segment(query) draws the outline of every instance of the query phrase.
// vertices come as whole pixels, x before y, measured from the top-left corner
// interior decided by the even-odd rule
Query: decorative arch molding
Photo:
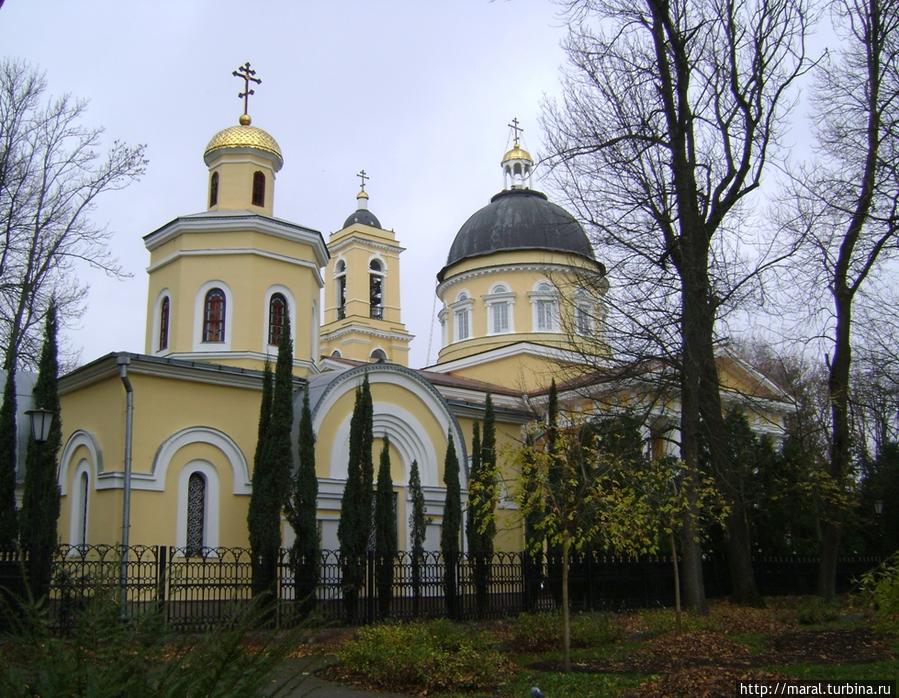
[[[391,444],[400,454],[404,472],[404,480],[393,484],[400,486],[407,486],[412,462],[417,461],[420,469],[421,483],[423,487],[437,487],[441,485],[438,479],[437,459],[445,454],[438,454],[428,439],[422,437],[424,428],[416,417],[411,413],[390,403],[382,402],[373,402],[373,436],[380,439],[389,434]],[[340,480],[346,480],[349,454],[349,443],[351,415],[347,415],[338,427],[331,454],[331,461],[328,477]]]
[[[73,479],[73,488],[69,510],[69,530],[68,545],[81,545],[89,543],[90,505],[90,496],[95,480],[95,474],[88,459],[82,458],[75,469]],[[87,481],[85,490],[81,488],[81,481],[86,477]]]
[[[90,455],[88,463],[93,469],[89,474],[90,481],[93,486],[96,476],[103,472],[103,458],[102,451],[95,437],[85,429],[78,429],[70,435],[62,451],[58,475],[58,484],[60,488],[60,492],[62,496],[68,495],[69,471],[72,466],[73,456],[79,447],[84,446]]]
[[[247,461],[239,447],[227,434],[211,427],[195,426],[178,431],[163,442],[155,454],[151,473],[139,488],[160,491],[164,490],[169,467],[178,451],[190,444],[199,443],[207,444],[217,449],[225,456],[232,470],[233,494],[240,495],[249,495],[251,491],[251,483]]]
[[[370,385],[389,384],[406,389],[421,401],[439,424],[442,432],[452,434],[460,465],[460,485],[464,490],[467,486],[467,454],[463,432],[443,396],[430,384],[411,370],[396,364],[372,364],[349,369],[330,382],[316,400],[310,405],[313,418],[313,430],[317,433],[326,417],[337,401],[344,395],[355,390],[367,372]],[[434,452],[434,446],[420,436],[425,433],[417,417],[394,405],[382,402],[374,402],[373,426],[376,437],[390,432],[392,444],[395,434],[398,441],[404,439],[403,451],[397,444],[397,449],[408,461],[404,464],[408,469],[413,459],[418,460],[423,487],[444,487],[437,475],[437,467],[446,454]],[[350,416],[348,415],[341,423],[335,442],[338,452],[332,452],[332,477],[345,479],[348,454],[348,440]],[[393,430],[402,412],[407,424],[400,424]],[[345,426],[346,438],[341,437]]]

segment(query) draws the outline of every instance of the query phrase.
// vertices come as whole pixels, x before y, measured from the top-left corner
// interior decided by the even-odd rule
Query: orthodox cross
[[[356,176],[360,178],[361,184],[361,191],[364,192],[365,190],[365,181],[371,178],[366,173],[363,168]]]
[[[508,126],[513,130],[513,135],[514,143],[515,147],[518,147],[520,138],[519,134],[525,130],[518,126],[519,122],[516,116]]]
[[[255,77],[256,71],[251,69],[250,62],[247,62],[236,70],[232,72],[233,76],[243,79],[245,83],[244,92],[239,93],[238,97],[244,99],[244,115],[248,114],[248,96],[255,94],[254,90],[249,88],[249,83],[253,82],[260,85],[262,80]]]

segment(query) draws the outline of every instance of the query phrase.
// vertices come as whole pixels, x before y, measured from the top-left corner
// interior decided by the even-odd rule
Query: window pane
[[[206,481],[202,474],[194,473],[189,476],[188,487],[186,546],[186,555],[196,555],[201,553],[204,542]]]
[[[170,305],[170,301],[168,297],[164,297],[160,309],[160,320],[159,335],[158,350],[163,350],[167,348],[168,344],[168,336]]]
[[[456,311],[455,314],[456,334],[458,340],[466,339],[469,335],[469,318],[467,309]]]
[[[203,342],[223,342],[225,329],[225,297],[224,292],[220,289],[212,289],[207,293],[205,303],[203,337]]]
[[[287,308],[287,303],[285,298],[281,293],[276,293],[271,296],[269,314],[269,331],[268,344],[273,345],[279,345],[281,340],[284,327]]]
[[[509,331],[509,305],[506,303],[497,303],[492,305],[493,323],[493,329],[494,333],[503,333]]]
[[[252,204],[258,206],[264,206],[265,194],[265,177],[263,173],[259,171],[255,172],[253,177],[252,200]]]

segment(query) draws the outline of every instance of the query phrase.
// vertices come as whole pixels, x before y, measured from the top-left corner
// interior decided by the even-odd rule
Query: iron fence
[[[374,555],[358,560],[360,586],[355,590],[345,587],[347,561],[336,551],[323,551],[318,561],[319,575],[313,598],[298,599],[289,550],[280,551],[271,622],[287,628],[310,614],[325,622],[360,624],[384,618],[405,619],[451,616],[461,619],[502,617],[526,611],[557,609],[561,600],[561,560],[549,556],[520,553],[496,553],[486,560],[463,554],[451,563],[455,587],[446,595],[447,563],[438,552],[426,552],[416,561],[409,552],[399,552],[393,560],[393,581],[385,598],[379,594]],[[248,608],[253,596],[251,552],[242,548],[189,549],[166,546],[59,546],[53,561],[49,609],[52,621],[59,628],[69,627],[74,612],[93,596],[106,595],[120,601],[127,616],[135,617],[152,610],[161,612],[170,628],[195,632],[230,622]],[[628,559],[593,553],[572,554],[569,573],[571,605],[576,610],[610,610],[673,604],[673,569],[670,557],[662,556]],[[818,558],[793,556],[755,559],[754,567],[761,592],[767,595],[814,593]],[[25,557],[18,550],[0,550],[0,601],[27,597]],[[841,557],[838,567],[837,590],[848,591],[854,578],[881,562],[878,557]],[[703,563],[707,596],[720,597],[729,594],[726,561],[711,558]]]

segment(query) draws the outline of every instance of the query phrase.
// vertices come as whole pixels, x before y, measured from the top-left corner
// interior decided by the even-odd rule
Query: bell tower
[[[362,184],[356,198],[357,208],[345,221],[342,228],[329,236],[328,247],[331,258],[325,272],[324,324],[321,329],[321,354],[363,361],[385,360],[407,366],[409,346],[412,337],[401,320],[400,295],[400,255],[404,248],[399,245],[393,231],[383,229],[377,217],[368,209],[369,195],[365,188],[368,176],[363,169],[358,175]]]

